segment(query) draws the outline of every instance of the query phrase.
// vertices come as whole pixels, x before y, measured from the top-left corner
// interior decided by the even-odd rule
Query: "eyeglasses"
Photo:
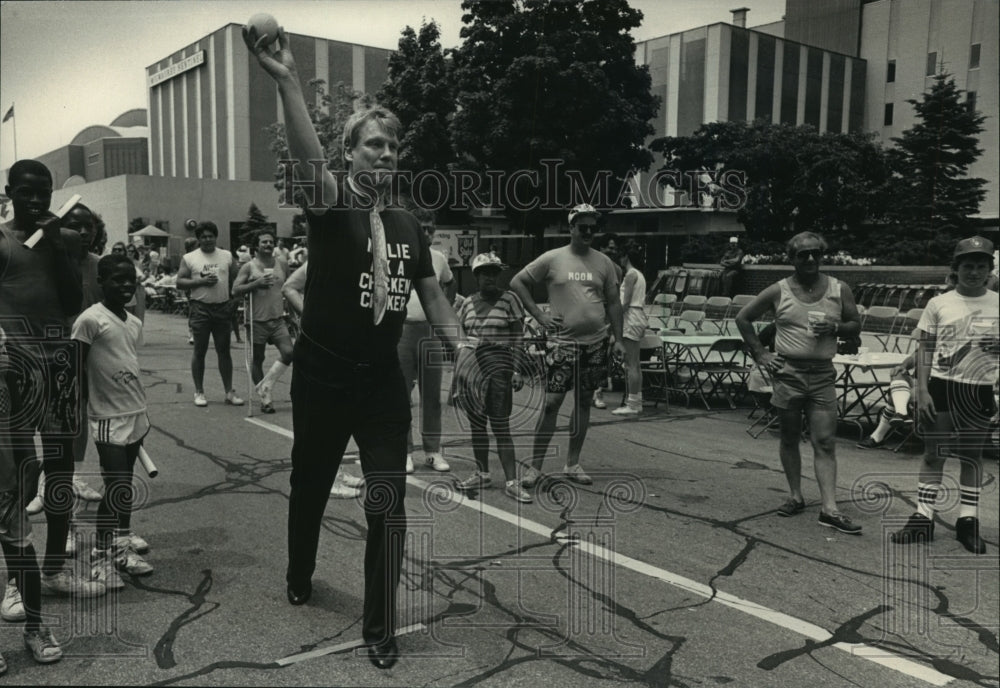
[[[811,249],[809,250],[800,250],[796,252],[796,259],[801,260],[805,260],[811,257],[813,260],[818,261],[822,259],[824,254],[823,250],[819,249]]]

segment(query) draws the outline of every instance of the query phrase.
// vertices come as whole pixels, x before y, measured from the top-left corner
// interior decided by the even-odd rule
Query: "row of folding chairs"
[[[867,308],[876,307],[891,306],[902,312],[915,308],[923,308],[930,299],[946,290],[948,285],[911,285],[876,283],[861,283],[856,286],[854,290],[855,299],[858,305]]]
[[[659,329],[692,329],[696,332],[702,332],[705,326],[710,326],[722,334],[730,333],[731,325],[738,311],[754,298],[750,295],[738,295],[733,297],[719,296],[707,297],[699,295],[691,295],[679,300],[675,294],[657,294],[652,303],[644,307],[653,327]]]
[[[884,351],[909,353],[913,346],[912,333],[918,323],[923,312],[923,308],[912,308],[903,312],[893,306],[873,306],[861,309],[861,328],[862,334],[868,334],[877,341]]]

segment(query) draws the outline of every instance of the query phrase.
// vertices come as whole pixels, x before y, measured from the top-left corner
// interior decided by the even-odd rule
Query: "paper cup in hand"
[[[810,328],[815,332],[815,326],[820,323],[824,322],[826,318],[825,312],[819,311],[808,311],[808,323]]]

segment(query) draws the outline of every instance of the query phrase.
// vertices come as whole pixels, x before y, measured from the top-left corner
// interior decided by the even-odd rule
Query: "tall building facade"
[[[264,134],[264,128],[282,119],[275,83],[255,64],[256,58],[246,49],[239,24],[229,24],[146,68],[150,122],[149,154],[151,175],[241,181],[273,181],[276,167],[275,155],[269,148],[269,137]],[[290,45],[302,80],[323,79],[329,86],[341,82],[355,90],[375,93],[386,78],[390,50],[289,33]]]
[[[880,0],[864,4],[861,25],[860,55],[868,63],[864,130],[878,133],[884,145],[914,125],[916,112],[906,100],[919,98],[931,87],[935,74],[947,73],[953,76],[957,87],[967,92],[967,101],[987,118],[978,143],[984,152],[969,171],[970,176],[987,179],[986,198],[980,208],[980,217],[996,220],[1000,206],[1000,173],[1000,102],[998,98],[998,37],[1000,33],[1000,3],[996,0]]]

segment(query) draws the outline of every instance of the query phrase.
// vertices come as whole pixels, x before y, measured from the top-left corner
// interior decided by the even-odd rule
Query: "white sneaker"
[[[106,590],[104,585],[97,582],[84,580],[68,569],[64,569],[53,575],[41,574],[41,591],[42,595],[88,597],[98,597],[105,594]]]
[[[406,474],[410,474],[414,473],[415,468],[414,466],[412,454],[407,454],[406,461]]]
[[[194,405],[200,407],[207,407],[208,403],[206,398],[203,392],[196,392],[194,395]]]
[[[450,465],[445,460],[440,452],[427,453],[425,462],[428,467],[440,472],[446,472],[450,470]]]
[[[125,585],[117,571],[114,559],[107,551],[105,551],[92,558],[91,573],[91,580],[103,584],[106,590],[119,590],[124,589]]]
[[[86,501],[98,502],[102,500],[102,495],[86,483],[78,476],[73,476],[73,489],[77,496]]]
[[[138,554],[143,554],[148,553],[150,547],[148,543],[145,539],[131,531],[122,537],[127,537],[130,545]]]
[[[76,540],[75,536],[75,532],[71,529],[67,536],[65,548],[65,553],[67,557],[73,557],[77,552]]]
[[[365,482],[364,477],[356,477],[345,472],[339,472],[337,480],[342,484],[350,488],[360,488],[364,486]]]
[[[25,620],[26,615],[22,599],[18,589],[12,580],[7,582],[2,603],[0,603],[0,617],[3,621],[10,622],[19,622]]]
[[[36,495],[26,507],[26,512],[30,515],[34,515],[40,513],[44,510],[44,504],[41,496]]]
[[[517,479],[506,481],[504,493],[509,497],[521,503],[530,503],[534,500],[529,493],[522,487]]]
[[[601,409],[606,409],[608,405],[604,402],[602,393],[598,389],[594,394],[592,403],[594,408]]]
[[[354,487],[350,487],[336,480],[330,492],[330,496],[337,499],[353,499],[359,497],[361,493],[360,489]]]
[[[133,549],[127,536],[113,538],[110,550],[116,568],[129,574],[135,576],[149,575],[155,569]],[[92,556],[101,556],[102,552],[96,549],[92,552]]]
[[[627,406],[622,406],[612,411],[611,414],[617,416],[636,416],[640,414],[640,410],[626,405]]]
[[[245,401],[236,394],[235,390],[229,390],[225,396],[224,403],[228,405],[240,406],[244,405]]]

